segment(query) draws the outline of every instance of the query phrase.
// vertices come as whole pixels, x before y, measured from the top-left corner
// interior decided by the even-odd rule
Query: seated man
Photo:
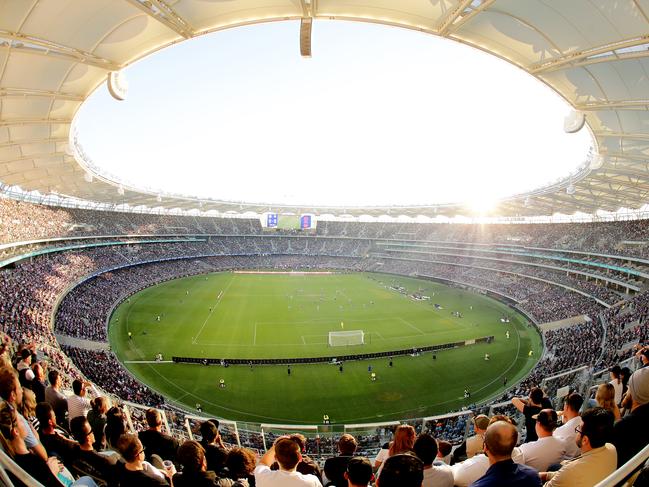
[[[542,480],[550,480],[545,485],[551,487],[585,487],[597,484],[616,470],[617,462],[617,454],[613,445],[606,442],[612,435],[614,420],[613,414],[604,408],[598,407],[586,411],[582,417],[583,424],[578,428],[576,441],[582,455],[574,460],[565,462],[558,472],[544,472],[540,474]]]
[[[489,424],[489,419],[485,414],[480,414],[473,419],[474,425],[475,435],[466,439],[466,454],[467,458],[471,458],[475,455],[483,452],[484,435]]]
[[[563,439],[565,443],[566,449],[565,459],[572,459],[579,455],[580,451],[576,443],[576,434],[575,429],[581,425],[580,411],[583,403],[583,399],[581,395],[577,393],[571,393],[564,399],[563,420],[563,424],[554,431],[554,436]]]
[[[78,443],[74,458],[71,465],[71,469],[83,475],[87,475],[108,485],[112,484],[115,480],[116,469],[114,463],[105,456],[100,454],[94,450],[93,445],[95,441],[93,430],[88,421],[84,416],[77,416],[70,421],[71,432],[74,438]]]
[[[566,451],[566,445],[563,439],[555,437],[553,433],[556,428],[558,419],[556,411],[552,409],[543,409],[533,418],[536,420],[535,429],[538,440],[522,444],[520,448],[523,455],[523,463],[534,468],[538,471],[547,471],[551,465],[557,464],[564,458]]]
[[[347,464],[346,470],[344,473],[344,477],[346,484],[339,484],[343,486],[347,485],[349,487],[368,487],[370,482],[374,479],[374,476],[372,466],[369,460],[364,457],[352,457]]]
[[[423,463],[423,471],[424,477],[422,487],[453,487],[454,483],[453,474],[451,468],[447,464],[434,466],[433,463],[437,455],[438,447],[436,439],[430,434],[423,433],[418,436],[413,446],[414,453]]]
[[[649,438],[649,367],[644,367],[635,371],[631,376],[628,383],[628,389],[627,393],[631,398],[631,412],[615,423],[614,428],[614,433],[612,442],[616,447],[618,458],[618,468],[625,463],[647,445],[647,438]]]
[[[398,454],[390,457],[384,462],[383,467],[376,482],[376,487],[421,487],[424,477],[423,469],[424,467],[422,460],[411,454]]]
[[[297,472],[296,468],[302,457],[299,445],[292,440],[286,437],[280,437],[270,449],[263,455],[254,471],[255,482],[257,487],[321,487],[321,483],[316,476],[310,474],[306,475]],[[269,468],[275,460],[279,465],[279,470],[274,471]]]
[[[71,464],[75,458],[78,444],[71,439],[68,433],[57,425],[54,411],[52,407],[49,403],[44,402],[37,404],[35,413],[39,423],[39,428],[38,432],[43,446],[50,456],[57,456],[62,459],[63,463],[67,465]]]
[[[215,472],[219,475],[223,475],[228,451],[223,443],[218,430],[219,424],[218,420],[214,419],[210,419],[202,423],[200,427],[200,433],[202,438],[200,442],[206,453],[207,469]]]
[[[357,441],[351,434],[343,434],[338,441],[338,446],[339,456],[329,458],[325,461],[324,468],[324,472],[327,479],[330,483],[336,486],[340,485],[345,486],[346,482],[345,474],[347,469],[347,464],[355,453],[357,446]]]
[[[490,467],[489,459],[485,453],[478,453],[471,458],[453,465],[451,467],[453,473],[455,486],[460,487],[467,487],[484,475]],[[512,460],[517,463],[523,463],[523,457],[520,448],[516,447],[512,452]],[[502,415],[494,415],[490,420],[489,425],[498,421],[504,421],[513,424],[512,420],[508,416]]]
[[[164,460],[169,460],[176,463],[177,459],[176,457],[179,444],[177,440],[169,435],[162,433],[162,418],[160,412],[156,409],[151,408],[146,411],[146,420],[148,425],[148,429],[139,433],[138,436],[144,447],[147,461],[151,461],[151,457],[155,454]]]
[[[503,486],[514,487],[541,487],[541,481],[537,471],[531,467],[514,463],[512,459],[512,452],[518,440],[518,432],[515,426],[505,421],[497,421],[489,426],[485,434],[485,452],[489,460],[490,466],[485,475],[470,485],[474,487],[499,487]]]

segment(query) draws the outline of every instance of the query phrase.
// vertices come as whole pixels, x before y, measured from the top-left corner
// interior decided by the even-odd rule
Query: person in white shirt
[[[71,420],[79,416],[87,416],[88,411],[92,409],[91,402],[86,396],[86,392],[89,387],[94,397],[99,395],[97,391],[91,383],[82,381],[76,378],[72,383],[74,395],[67,397],[68,413],[68,418]]]
[[[566,460],[572,459],[580,454],[580,450],[576,442],[576,438],[577,434],[575,428],[578,428],[582,423],[579,412],[583,403],[583,397],[577,393],[572,393],[564,398],[563,420],[563,424],[554,431],[554,436],[564,440],[566,448],[566,452],[563,459]]]
[[[553,433],[556,428],[558,419],[556,411],[552,409],[544,409],[533,417],[537,421],[535,426],[538,440],[521,445],[521,450],[525,464],[534,468],[539,471],[547,471],[551,465],[558,464],[564,456],[566,452],[566,446],[565,441],[560,438],[554,436]]]
[[[423,463],[423,472],[424,478],[422,487],[453,487],[454,483],[452,469],[447,465],[432,465],[437,455],[438,448],[436,439],[429,434],[423,433],[418,436],[414,444],[413,449],[415,454]]]
[[[615,399],[614,397],[615,404],[619,406],[622,400],[623,389],[624,387],[622,382],[621,371],[621,367],[618,365],[614,365],[610,370],[610,376],[611,380],[609,383],[614,386],[615,394]]]
[[[296,471],[297,464],[301,461],[302,457],[300,447],[298,444],[287,437],[281,437],[276,440],[274,445],[263,455],[254,471],[255,482],[257,487],[321,487],[321,483],[315,475],[304,475]],[[278,462],[280,469],[274,471],[269,468],[276,461]]]

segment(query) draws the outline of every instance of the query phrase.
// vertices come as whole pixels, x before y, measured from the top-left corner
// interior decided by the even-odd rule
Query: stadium
[[[592,400],[615,366],[639,376],[647,362],[649,251],[648,61],[649,5],[637,0],[582,2],[459,0],[391,2],[151,0],[17,0],[0,3],[0,322],[3,334],[2,355],[11,385],[2,399],[13,403],[13,373],[27,389],[55,369],[61,378],[60,395],[76,397],[75,381],[85,381],[123,411],[125,434],[146,430],[149,409],[158,410],[163,431],[179,442],[202,439],[204,422],[216,417],[225,448],[246,448],[262,459],[278,437],[298,432],[307,438],[303,453],[320,465],[338,454],[337,444],[345,433],[355,436],[359,455],[374,459],[401,424],[459,450],[474,433],[478,416],[510,416],[526,442],[525,417],[515,401],[540,387],[556,411],[573,392]],[[296,25],[295,44],[303,57],[311,56],[313,26],[322,21],[380,24],[462,44],[496,57],[545,85],[572,108],[564,123],[565,133],[588,132],[594,146],[585,161],[575,161],[569,175],[530,190],[515,188],[479,215],[463,202],[339,205],[334,197],[326,204],[235,200],[216,194],[206,197],[139,186],[101,169],[86,153],[74,119],[93,93],[107,89],[116,104],[129,95],[122,71],[153,54],[205,35],[273,22]],[[631,485],[649,458],[645,403],[625,407],[621,423],[639,425],[617,448],[617,464],[590,485]],[[42,485],[19,462],[0,423],[2,485]],[[98,485],[127,485],[121,480],[92,475]],[[68,463],[74,477],[89,473]]]

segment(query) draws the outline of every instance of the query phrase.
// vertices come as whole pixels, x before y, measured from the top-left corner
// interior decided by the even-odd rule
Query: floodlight
[[[572,111],[569,115],[565,117],[564,122],[564,131],[567,133],[575,133],[582,129],[585,123],[585,113],[578,111]]]
[[[112,97],[119,101],[122,101],[126,99],[128,92],[128,83],[124,74],[122,71],[113,71],[108,74],[107,80],[107,84],[108,90]]]
[[[592,170],[596,170],[602,167],[605,161],[604,156],[603,156],[599,154],[595,154],[590,158],[589,167]]]
[[[122,196],[123,196],[125,192],[123,186],[121,185],[119,185],[117,189],[117,193]]]
[[[94,178],[92,174],[89,172],[85,172],[84,176],[84,180],[89,183],[92,183]]]
[[[566,193],[569,195],[574,195],[576,189],[573,183],[571,183],[567,186],[566,191]]]

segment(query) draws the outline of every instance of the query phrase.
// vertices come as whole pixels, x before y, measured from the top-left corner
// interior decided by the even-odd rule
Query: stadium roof
[[[553,88],[584,117],[594,136],[600,156],[581,166],[570,180],[501,201],[495,213],[504,216],[586,213],[640,208],[648,201],[649,187],[649,0],[302,0],[28,0],[0,0],[0,180],[4,186],[19,186],[22,190],[56,194],[107,204],[188,209],[199,208],[199,201],[189,197],[149,194],[136,188],[120,187],[98,175],[91,179],[86,169],[76,160],[68,143],[72,121],[81,104],[108,75],[155,51],[201,34],[252,23],[301,19],[300,35],[295,41],[305,55],[310,51],[311,22],[321,19],[355,20],[387,24],[421,31],[471,45],[511,62]],[[201,199],[200,209],[235,212],[281,210],[295,212],[383,215],[454,215],[466,212],[457,205],[343,208],[339,207],[300,207],[272,204],[264,205]]]

